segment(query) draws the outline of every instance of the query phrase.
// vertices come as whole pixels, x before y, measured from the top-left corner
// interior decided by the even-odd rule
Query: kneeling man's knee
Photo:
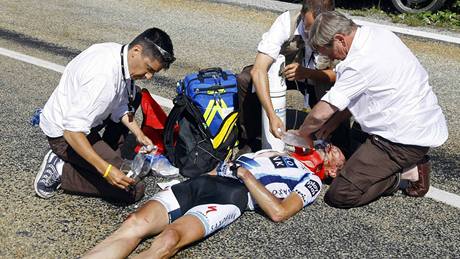
[[[350,208],[356,207],[360,200],[362,196],[362,192],[354,185],[349,181],[343,177],[339,176],[333,181],[325,195],[324,199],[325,203],[332,207],[341,208],[345,209]]]

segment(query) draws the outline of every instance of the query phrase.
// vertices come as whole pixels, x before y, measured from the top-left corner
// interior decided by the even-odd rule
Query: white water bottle
[[[134,180],[136,184],[144,178],[150,173],[153,162],[154,155],[147,154],[149,151],[153,154],[157,153],[157,146],[153,145],[143,146],[141,148],[132,161],[128,160],[124,161],[122,165],[122,169],[125,170],[127,169],[126,175]]]
[[[281,120],[284,124],[284,128],[286,124],[286,92],[287,88],[284,76],[282,75],[285,65],[285,58],[283,55],[279,55],[275,62],[271,66],[268,72],[269,88],[271,101],[276,114]],[[270,129],[270,124],[266,113],[264,109],[262,109],[262,149],[272,149],[278,151],[283,151],[285,147],[284,142],[271,134]]]

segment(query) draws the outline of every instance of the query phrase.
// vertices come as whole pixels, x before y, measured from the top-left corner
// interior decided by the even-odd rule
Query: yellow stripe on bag
[[[208,95],[212,95],[216,93],[223,94],[221,93],[226,93],[226,90],[224,89],[219,89],[217,90],[208,90],[207,93]]]
[[[223,117],[224,119],[224,113],[223,115],[222,109],[226,109],[227,107],[226,103],[222,100],[219,102],[214,101],[216,100],[211,100],[206,108],[205,112],[203,115],[203,116],[205,119],[207,125],[210,126],[217,112],[218,113],[219,113],[222,119]]]
[[[213,108],[215,100],[214,102],[214,100],[210,100],[205,110],[205,113],[203,115],[208,126],[210,125],[210,121],[208,124],[208,121],[210,114],[214,109]],[[214,117],[213,115],[212,117]],[[212,122],[212,119],[211,120]]]
[[[217,134],[213,139],[212,142],[213,146],[215,149],[221,145],[228,137],[236,123],[238,115],[238,112],[233,112],[227,116],[224,120]]]

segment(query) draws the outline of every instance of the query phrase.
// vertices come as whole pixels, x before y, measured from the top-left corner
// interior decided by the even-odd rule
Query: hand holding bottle
[[[297,130],[288,130],[286,133],[285,131],[283,135],[282,133],[281,139],[285,144],[297,147],[306,148],[310,148],[311,146],[308,141],[304,137],[299,134]]]

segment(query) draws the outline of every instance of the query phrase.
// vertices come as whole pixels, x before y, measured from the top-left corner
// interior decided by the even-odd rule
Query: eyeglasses
[[[144,39],[153,45],[160,53],[164,61],[169,64],[173,63],[176,59],[175,57],[165,50],[153,42],[153,41],[146,37],[144,37]]]

